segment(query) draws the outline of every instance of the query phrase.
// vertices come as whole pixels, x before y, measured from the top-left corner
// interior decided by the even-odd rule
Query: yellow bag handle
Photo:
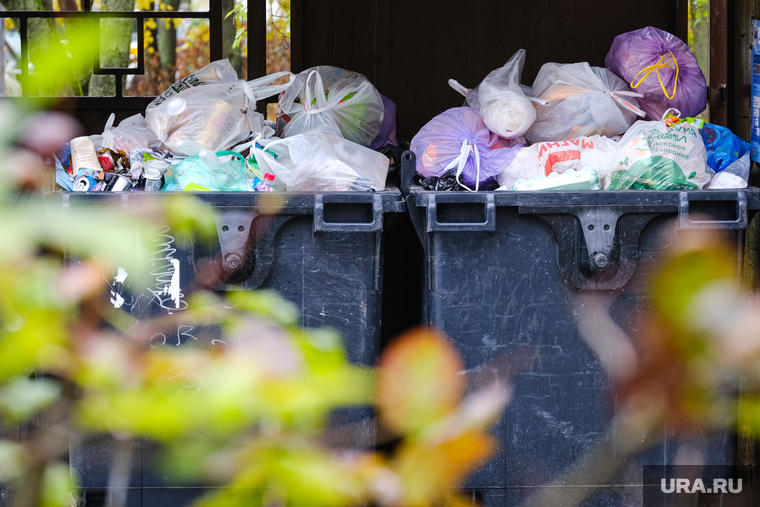
[[[634,89],[638,87],[653,71],[656,71],[659,82],[666,97],[671,100],[675,97],[679,73],[679,67],[676,59],[671,50],[670,52],[671,60],[663,63],[664,55],[661,55],[658,62],[642,69],[636,74],[630,84],[631,88]],[[672,95],[669,95],[663,82],[659,72],[659,68],[668,67],[672,61],[675,65],[676,74],[675,77]],[[643,73],[645,73],[635,85],[634,82],[638,76]]]

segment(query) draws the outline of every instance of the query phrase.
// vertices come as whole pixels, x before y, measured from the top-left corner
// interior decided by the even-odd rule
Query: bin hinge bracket
[[[642,228],[659,213],[631,213],[619,206],[579,206],[520,206],[519,214],[532,214],[538,216],[552,228],[557,242],[559,267],[567,281],[574,287],[580,290],[613,290],[621,288],[627,283],[635,271],[638,260],[639,238]]]
[[[252,233],[252,227],[257,213],[248,208],[220,208],[216,223],[220,249],[219,257],[214,264],[215,271],[220,280],[230,283],[238,283],[250,277],[256,264],[251,251],[255,245],[255,237]]]

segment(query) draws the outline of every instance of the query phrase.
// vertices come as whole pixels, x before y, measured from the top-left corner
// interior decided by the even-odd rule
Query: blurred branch
[[[125,507],[127,500],[127,489],[129,484],[131,469],[133,440],[130,438],[117,438],[116,440],[114,457],[108,484],[108,489],[110,493],[108,502],[106,507]]]

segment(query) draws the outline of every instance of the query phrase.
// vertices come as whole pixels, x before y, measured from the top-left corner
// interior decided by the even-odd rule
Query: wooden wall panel
[[[300,35],[293,31],[294,43],[299,49],[293,68],[299,70],[318,65],[333,65],[360,72],[368,76],[381,92],[394,100],[398,106],[398,132],[409,138],[434,116],[448,108],[462,104],[461,96],[449,88],[447,81],[451,77],[472,88],[491,70],[504,64],[517,49],[526,48],[527,56],[523,83],[531,84],[542,63],[551,61],[565,63],[585,61],[601,67],[614,36],[649,25],[675,32],[677,12],[683,13],[682,0],[657,1],[653,0],[547,0],[531,2],[508,0],[445,0],[435,1],[387,0],[299,0],[293,3],[293,17],[301,16],[296,24],[303,30]]]

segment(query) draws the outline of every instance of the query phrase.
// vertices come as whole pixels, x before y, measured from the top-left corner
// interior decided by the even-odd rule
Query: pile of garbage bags
[[[605,69],[584,62],[567,64],[547,63],[542,66],[531,87],[520,84],[526,51],[518,50],[503,67],[490,72],[478,86],[471,90],[450,79],[449,84],[466,97],[464,106],[445,111],[426,124],[410,143],[417,159],[417,181],[424,189],[450,191],[506,190],[511,191],[552,190],[621,190],[642,189],[675,190],[746,187],[750,169],[750,144],[726,128],[694,118],[706,109],[708,85],[689,46],[675,36],[653,26],[616,36],[605,60]]]
[[[174,84],[149,104],[145,112],[126,119],[114,128],[112,114],[101,135],[84,136],[71,140],[55,158],[57,185],[68,191],[301,191],[384,190],[390,160],[376,149],[397,144],[395,129],[395,104],[380,94],[364,75],[333,67],[321,66],[300,73],[280,72],[249,81],[240,80],[227,59],[212,63]],[[257,101],[280,93],[276,122],[268,122],[256,109]],[[290,78],[287,84],[271,84],[284,76]]]

